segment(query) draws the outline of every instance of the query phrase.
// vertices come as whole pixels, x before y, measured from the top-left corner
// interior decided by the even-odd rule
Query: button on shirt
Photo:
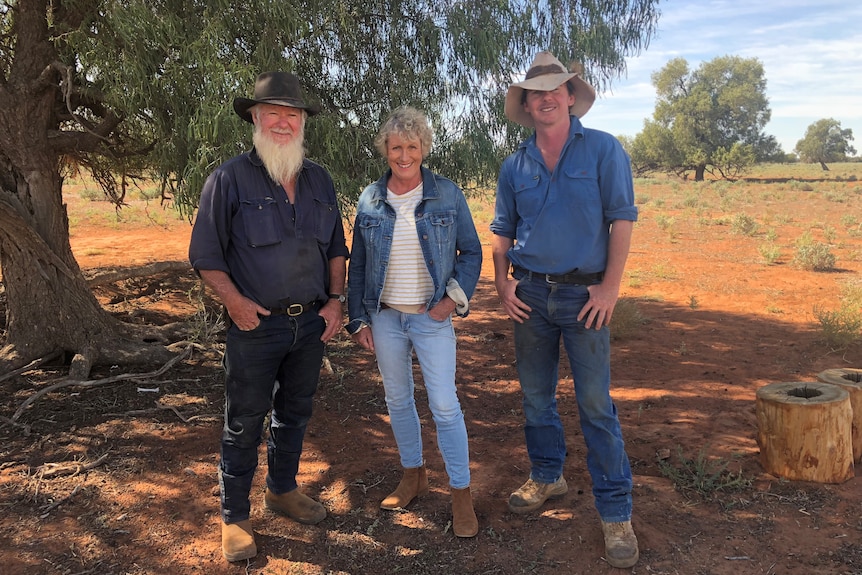
[[[577,117],[571,116],[570,133],[554,172],[548,170],[537,147],[535,133],[503,162],[497,187],[495,215],[489,229],[494,233],[517,241],[507,255],[514,265],[539,273],[561,274],[576,270],[583,274],[604,271],[607,261],[610,223],[614,220],[637,221],[630,162],[628,156],[617,139],[605,132],[584,128]]]
[[[253,151],[228,160],[213,172],[203,186],[198,214],[191,238],[189,256],[195,270],[219,270],[228,273],[242,294],[267,308],[282,307],[290,303],[305,303],[328,298],[329,259],[349,256],[332,179],[324,168],[306,158],[297,177],[295,202],[292,206],[283,187],[272,180],[257,153]]]

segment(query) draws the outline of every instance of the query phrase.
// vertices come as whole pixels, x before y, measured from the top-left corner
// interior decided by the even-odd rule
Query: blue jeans
[[[415,468],[424,465],[421,426],[415,403],[412,361],[412,351],[415,350],[421,369],[431,411],[436,427],[439,447],[452,488],[461,489],[470,485],[468,440],[465,422],[455,388],[456,340],[451,318],[439,323],[426,314],[406,314],[393,309],[382,309],[373,319],[371,326],[378,364],[382,377],[391,426],[399,451],[402,468]]]
[[[517,365],[523,396],[526,444],[531,462],[531,477],[537,482],[552,483],[561,477],[567,452],[563,427],[558,413],[556,397],[561,336],[571,367],[581,427],[587,449],[587,467],[592,479],[595,505],[603,521],[624,521],[630,519],[632,510],[632,477],[615,405],[610,396],[610,345],[608,328],[585,329],[584,322],[577,320],[578,313],[589,298],[587,286],[547,283],[543,278],[521,279],[516,292],[517,296],[532,308],[529,319],[522,323],[513,322]]]
[[[260,325],[252,331],[243,332],[233,325],[228,329],[225,355],[223,362],[225,373],[225,424],[223,430],[219,473],[222,518],[225,524],[248,519],[250,511],[249,493],[258,462],[258,447],[261,442],[264,421],[268,411],[272,411],[267,448],[268,460],[267,487],[277,495],[297,488],[296,480],[306,427],[312,413],[313,397],[317,389],[325,344],[320,339],[325,323],[317,313],[311,311],[295,317],[285,315],[262,317]]]

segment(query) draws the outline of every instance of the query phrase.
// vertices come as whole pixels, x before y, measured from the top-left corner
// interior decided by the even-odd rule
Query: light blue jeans
[[[525,437],[531,464],[531,478],[542,483],[553,483],[561,476],[567,451],[564,431],[557,408],[556,397],[561,338],[567,354],[572,372],[581,428],[587,449],[587,467],[592,479],[595,505],[603,521],[616,522],[629,520],[632,512],[632,475],[622,436],[616,408],[610,396],[610,350],[609,331],[606,326],[599,330],[585,329],[583,321],[577,321],[577,315],[590,296],[586,286],[547,283],[541,276],[521,279],[515,294],[532,308],[529,319],[522,323],[514,322],[515,350],[525,416]]]
[[[415,468],[424,465],[421,426],[415,403],[412,354],[415,349],[421,370],[430,408],[436,428],[439,447],[452,488],[461,489],[470,485],[468,437],[465,422],[455,388],[456,340],[451,318],[439,323],[426,314],[406,314],[393,309],[382,309],[373,319],[371,326],[378,366],[382,376],[390,422],[399,452],[403,468]]]

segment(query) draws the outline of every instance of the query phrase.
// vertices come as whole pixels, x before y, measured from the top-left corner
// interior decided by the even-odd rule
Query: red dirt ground
[[[329,517],[317,526],[302,526],[263,510],[264,450],[251,502],[259,555],[247,563],[227,564],[220,555],[217,466],[222,404],[220,350],[222,335],[164,374],[84,389],[62,388],[35,401],[18,420],[27,427],[5,425],[0,430],[0,572],[7,574],[383,574],[599,574],[768,575],[862,574],[862,478],[828,485],[786,480],[766,474],[758,459],[755,390],[772,382],[813,381],[825,369],[862,367],[862,344],[836,351],[825,344],[813,308],[836,309],[844,283],[858,280],[862,266],[862,235],[847,214],[862,216],[862,189],[852,181],[828,184],[843,200],[775,184],[736,184],[726,196],[707,187],[638,185],[643,201],[622,291],[643,317],[632,331],[614,338],[613,389],[634,473],[634,521],[642,556],[635,569],[620,571],[607,566],[592,497],[570,376],[564,366],[559,401],[571,452],[564,471],[571,491],[533,515],[519,516],[507,511],[506,497],[527,478],[529,467],[523,439],[519,389],[514,369],[510,322],[502,315],[493,289],[490,252],[469,318],[456,320],[459,343],[458,385],[470,436],[474,497],[481,530],[476,539],[460,540],[451,534],[447,483],[423,389],[417,386],[432,490],[402,513],[382,512],[377,505],[399,480],[397,453],[387,422],[380,381],[371,356],[342,335],[330,346],[301,469],[301,487],[328,507]],[[109,226],[81,217],[72,227],[72,246],[85,272],[185,258],[189,225],[170,217],[159,225],[142,219]],[[193,321],[195,276],[185,271],[122,281],[94,289],[107,310],[136,322]],[[33,393],[62,378],[65,367],[54,364],[4,381],[0,413],[8,417]],[[816,238],[827,236],[838,261],[833,272],[804,271],[791,264],[794,240],[809,229]],[[743,211],[762,224],[754,236],[733,233],[728,218]],[[774,230],[782,256],[770,266],[758,255],[768,227]],[[703,488],[681,480],[676,487],[659,463],[700,473]],[[89,202],[67,193],[71,215],[93,209]],[[486,235],[490,211],[476,213],[477,228]],[[741,489],[709,490],[734,478],[744,480]],[[94,379],[123,372],[119,366],[92,373]],[[692,192],[700,193],[698,208],[682,202]],[[727,465],[725,476],[708,477]],[[59,464],[82,466],[76,473]]]

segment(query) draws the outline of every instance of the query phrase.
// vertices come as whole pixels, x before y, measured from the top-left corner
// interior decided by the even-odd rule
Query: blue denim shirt
[[[605,271],[608,253],[610,224],[615,220],[637,221],[638,210],[634,202],[633,181],[629,157],[617,139],[608,133],[583,127],[578,118],[572,115],[569,134],[553,173],[548,170],[537,146],[535,133],[503,162],[498,180],[495,213],[490,229],[494,234],[517,240],[507,254],[514,265],[543,274],[562,274],[577,270],[583,274]]]
[[[423,197],[415,211],[416,228],[425,262],[434,284],[434,293],[427,306],[430,310],[447,294],[447,285],[460,287],[468,299],[472,296],[479,278],[482,262],[482,248],[464,194],[454,182],[438,175],[423,167],[421,171],[423,182]],[[382,178],[367,187],[360,196],[357,206],[348,276],[348,306],[349,322],[346,327],[349,333],[355,333],[363,323],[370,325],[370,314],[378,312],[391,249],[396,216],[395,212],[387,201],[387,183],[392,171],[388,171]],[[460,316],[468,315],[466,310]]]

